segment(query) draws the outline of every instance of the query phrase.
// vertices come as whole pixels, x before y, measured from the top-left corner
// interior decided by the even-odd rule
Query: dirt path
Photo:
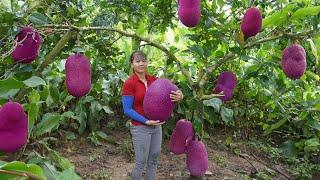
[[[128,175],[134,164],[130,154],[133,155],[130,149],[130,138],[129,131],[124,130],[119,133],[118,131],[110,130],[106,130],[106,133],[115,140],[119,144],[114,144],[106,143],[102,146],[96,146],[89,142],[84,138],[80,138],[63,146],[58,150],[74,164],[79,175],[83,177],[83,179],[109,179],[122,180],[131,179]],[[270,170],[260,158],[255,157],[244,154],[242,156],[236,155],[221,145],[223,144],[220,136],[216,136],[205,142],[207,148],[209,160],[209,167],[207,175],[203,179],[248,179],[259,172],[266,170]],[[165,139],[163,146],[157,173],[157,180],[168,179],[192,179],[186,167],[186,155],[175,155],[169,152],[168,147],[168,141]],[[286,179],[288,178],[277,172],[275,172],[273,179]],[[285,170],[280,166],[273,166],[273,169],[277,169],[285,174]]]

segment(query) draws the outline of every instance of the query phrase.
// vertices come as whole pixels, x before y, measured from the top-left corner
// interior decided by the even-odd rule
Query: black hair
[[[145,58],[146,58],[146,54],[142,51],[139,50],[135,51],[131,54],[130,59],[130,63],[132,63],[133,59],[135,54],[138,54],[144,57]]]

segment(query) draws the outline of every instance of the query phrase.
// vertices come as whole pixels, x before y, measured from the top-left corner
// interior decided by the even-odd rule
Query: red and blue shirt
[[[125,82],[122,91],[122,96],[133,96],[134,100],[133,101],[133,109],[138,113],[143,116],[144,116],[143,104],[143,100],[147,89],[151,84],[153,82],[157,79],[155,76],[153,76],[146,74],[146,78],[147,84],[146,86],[143,81],[140,80],[138,76],[135,73],[129,77]],[[140,122],[133,119],[132,119],[131,123],[133,124],[131,125],[141,125],[144,124]]]

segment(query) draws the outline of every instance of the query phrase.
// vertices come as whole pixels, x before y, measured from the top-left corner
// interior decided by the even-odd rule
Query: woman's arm
[[[147,119],[143,116],[141,115],[133,109],[133,104],[134,98],[133,96],[129,96],[128,94],[128,96],[124,95],[123,97],[122,95],[122,102],[124,113],[124,114],[132,119],[143,123],[146,124]]]

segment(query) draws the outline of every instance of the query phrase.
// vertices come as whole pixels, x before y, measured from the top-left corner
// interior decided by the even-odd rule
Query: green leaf
[[[7,163],[7,162],[0,160],[0,167],[3,165]]]
[[[320,104],[317,104],[315,107],[316,110],[319,111],[320,111]]]
[[[220,112],[222,119],[226,125],[231,126],[229,125],[234,125],[233,118],[233,110],[228,108],[222,107]]]
[[[107,134],[101,131],[97,131],[96,134],[101,138],[107,140],[105,139],[109,139],[108,138]]]
[[[315,57],[316,64],[315,62],[316,66],[317,66],[319,62],[319,58],[317,48],[313,41],[311,40],[313,39],[308,39],[309,42],[311,47],[312,52]]]
[[[202,103],[206,106],[213,107],[217,113],[218,111],[219,113],[222,104],[222,100],[218,98],[213,98],[211,99],[202,101],[204,102]]]
[[[61,116],[65,118],[72,118],[74,116],[74,112],[70,111],[66,111],[68,112],[64,112]]]
[[[32,77],[22,82],[29,87],[35,87],[41,85],[46,85],[45,81],[41,78],[36,76],[32,76]]]
[[[318,151],[319,150],[318,148],[320,147],[320,143],[318,138],[310,138],[312,139],[308,139],[305,143],[305,145],[304,150],[308,152],[314,151]]]
[[[74,165],[66,158],[65,158],[58,153],[59,152],[53,151],[49,154],[50,159],[55,162],[55,163],[60,169],[65,170],[69,169],[70,168],[74,168]]]
[[[203,133],[203,122],[201,118],[202,117],[200,117],[196,115],[194,118],[193,124],[194,128],[198,135],[199,133],[200,135],[201,137]]]
[[[293,141],[289,140],[285,141],[281,146],[281,150],[282,149],[284,155],[288,157],[296,157],[297,155],[297,148],[295,146]]]
[[[273,14],[268,17],[263,19],[263,23],[262,24],[263,28],[275,26],[278,26],[282,24],[287,21],[288,17],[290,13],[296,6],[295,4],[288,4],[287,6],[278,12],[273,13]]]
[[[59,89],[55,86],[50,85],[49,88],[50,94],[52,98],[55,103],[58,103],[60,99],[60,96]]]
[[[53,99],[52,99],[51,95],[48,95],[45,101],[48,107],[51,107],[54,103]]]
[[[276,123],[270,126],[264,133],[264,135],[268,135],[274,131],[274,130],[279,128],[285,124],[287,122],[288,118],[286,117]]]
[[[24,83],[21,83],[23,82],[17,80],[13,77],[11,77],[11,78],[3,80],[0,80],[0,98],[7,99],[8,99],[8,95],[15,95],[19,90],[19,89],[24,87]]]
[[[291,17],[292,20],[305,19],[307,15],[308,16],[318,15],[320,11],[320,6],[315,6],[311,7],[308,7],[299,9],[296,11],[294,13]]]
[[[110,108],[109,106],[102,106],[102,108],[105,112],[105,113],[109,114],[113,114],[114,113]]]
[[[79,180],[81,179],[79,175],[77,175],[74,169],[75,168],[70,168],[66,170],[65,170],[60,174],[59,175],[57,178],[57,180]]]
[[[29,94],[28,98],[30,103],[38,103],[40,100],[40,95],[36,90],[32,90]]]
[[[209,107],[204,107],[205,117],[206,119],[211,125],[215,123],[217,118],[216,117],[215,110],[213,108]]]
[[[46,179],[44,175],[43,170],[38,165],[32,164],[26,164],[23,162],[17,161],[14,161],[7,163],[0,166],[0,169],[10,171],[16,172],[15,171],[28,173],[34,176],[36,176],[40,179]],[[16,177],[17,176],[5,174],[0,174],[0,179],[11,179]]]
[[[48,180],[55,179],[56,179],[59,173],[53,165],[47,161],[45,161],[42,166],[44,172],[46,177],[47,177]]]
[[[36,126],[35,133],[33,133],[37,136],[38,136],[51,131],[55,126],[59,125],[60,115],[55,114],[51,113],[48,113],[43,116],[43,120]]]
[[[31,133],[31,131],[35,123],[39,110],[39,108],[37,104],[36,103],[33,103],[29,104],[28,116],[29,128],[29,133]]]
[[[32,23],[36,25],[43,25],[48,24],[49,20],[48,17],[40,13],[36,12],[30,15],[28,20]]]
[[[75,140],[76,138],[75,134],[73,132],[69,131],[67,131],[66,134],[66,138],[69,140]]]
[[[200,46],[196,44],[194,45],[192,45],[188,47],[189,51],[194,53],[200,56],[201,57],[203,57],[204,51],[201,46]]]

